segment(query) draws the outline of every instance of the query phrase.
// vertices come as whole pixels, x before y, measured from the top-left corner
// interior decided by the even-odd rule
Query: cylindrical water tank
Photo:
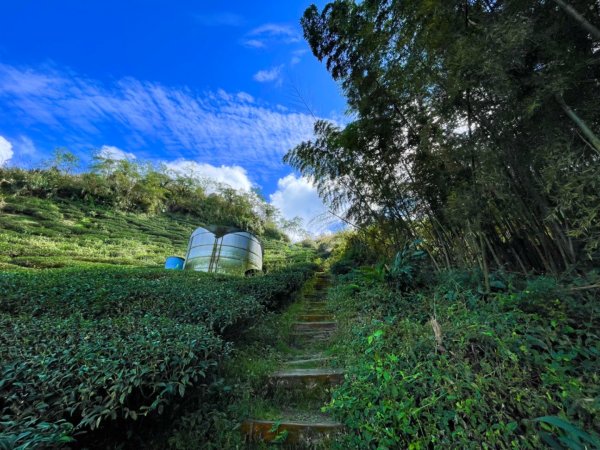
[[[219,273],[237,274],[241,275],[260,272],[262,268],[263,251],[262,245],[256,236],[248,232],[231,227],[222,227],[213,226],[206,228],[200,227],[192,233],[186,257],[185,269],[208,272]]]
[[[183,270],[185,261],[185,259],[180,257],[175,256],[171,256],[166,259],[165,264],[165,269],[176,270]]]

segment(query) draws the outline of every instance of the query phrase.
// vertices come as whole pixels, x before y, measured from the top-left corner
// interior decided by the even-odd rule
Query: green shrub
[[[353,318],[345,326],[337,344],[342,353],[347,370],[345,383],[333,392],[332,400],[327,409],[352,430],[340,446],[344,448],[538,448],[555,443],[572,448],[595,448],[598,444],[600,402],[600,342],[596,332],[600,327],[596,297],[592,294],[573,297],[567,291],[558,289],[555,281],[544,277],[529,281],[525,289],[497,293],[485,296],[478,292],[478,281],[468,276],[443,274],[438,283],[418,292],[400,294],[380,283],[372,284],[356,273],[347,277],[333,293],[332,305],[338,309],[338,315]]]
[[[203,384],[210,386],[214,369],[230,350],[226,340],[239,332],[267,308],[274,308],[287,301],[315,268],[308,264],[258,277],[246,278],[191,272],[165,271],[161,269],[103,268],[0,272],[0,292],[4,292],[0,304],[0,414],[3,427],[0,437],[0,446],[60,445],[73,436],[95,429],[109,421],[134,420],[142,416],[159,414],[177,398]]]
[[[343,260],[337,261],[331,265],[330,270],[332,274],[337,275],[341,275],[346,274],[350,272],[354,269],[355,265],[352,261],[347,260]]]
[[[425,256],[425,251],[417,249],[421,241],[414,241],[405,245],[403,249],[397,252],[385,275],[385,279],[390,286],[398,290],[406,290],[416,287],[419,272],[421,268],[421,262]]]

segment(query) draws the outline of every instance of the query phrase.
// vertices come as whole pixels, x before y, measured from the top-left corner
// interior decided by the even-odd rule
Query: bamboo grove
[[[301,24],[314,55],[325,64],[346,95],[351,121],[343,127],[323,120],[315,124],[316,137],[289,151],[284,160],[314,180],[321,194],[336,212],[362,229],[374,229],[388,248],[396,248],[407,240],[421,239],[436,267],[479,266],[485,274],[500,266],[507,270],[559,273],[575,265],[598,259],[600,246],[600,143],[597,134],[600,129],[600,2],[592,0],[484,0],[336,0],[319,11],[314,5],[305,11]]]

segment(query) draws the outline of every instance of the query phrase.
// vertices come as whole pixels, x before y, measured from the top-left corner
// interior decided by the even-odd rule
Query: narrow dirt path
[[[329,448],[328,444],[342,428],[341,424],[336,422],[321,412],[321,408],[329,397],[329,389],[343,380],[343,370],[329,367],[330,358],[327,353],[330,339],[336,329],[336,320],[326,309],[326,292],[329,285],[329,275],[321,272],[316,275],[313,282],[314,288],[298,300],[299,308],[288,337],[290,347],[294,349],[293,355],[286,360],[281,367],[269,376],[268,400],[279,413],[277,419],[256,417],[248,419],[242,424],[242,431],[249,441],[259,446],[266,443],[281,443],[287,448]]]

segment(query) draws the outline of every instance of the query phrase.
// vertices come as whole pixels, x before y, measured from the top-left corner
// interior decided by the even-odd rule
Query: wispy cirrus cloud
[[[250,31],[249,35],[257,36],[278,37],[282,37],[289,43],[296,42],[300,41],[300,37],[298,33],[292,26],[285,24],[268,23],[260,26]]]
[[[134,142],[136,149],[159,148],[173,159],[179,157],[220,164],[236,164],[243,160],[245,166],[280,167],[283,153],[302,141],[312,138],[314,118],[307,114],[281,110],[272,105],[258,101],[245,92],[229,93],[222,90],[215,92],[199,92],[186,87],[174,87],[127,77],[107,84],[72,72],[51,67],[31,68],[0,64],[0,112],[9,115],[23,127],[43,125],[63,136],[76,136],[79,142],[103,139],[107,130],[116,131],[128,142]],[[258,77],[265,80],[272,75],[266,73]]]
[[[273,44],[293,44],[301,41],[301,37],[298,31],[293,27],[287,24],[267,23],[253,29],[248,33],[246,38],[242,42],[246,47],[263,48]]]
[[[264,41],[256,39],[248,39],[243,41],[243,43],[246,47],[255,48],[264,48],[266,47],[266,43]]]
[[[290,65],[293,66],[299,63],[300,63],[301,59],[304,54],[308,52],[308,50],[306,49],[299,49],[292,51],[291,55],[292,55],[290,62]]]

